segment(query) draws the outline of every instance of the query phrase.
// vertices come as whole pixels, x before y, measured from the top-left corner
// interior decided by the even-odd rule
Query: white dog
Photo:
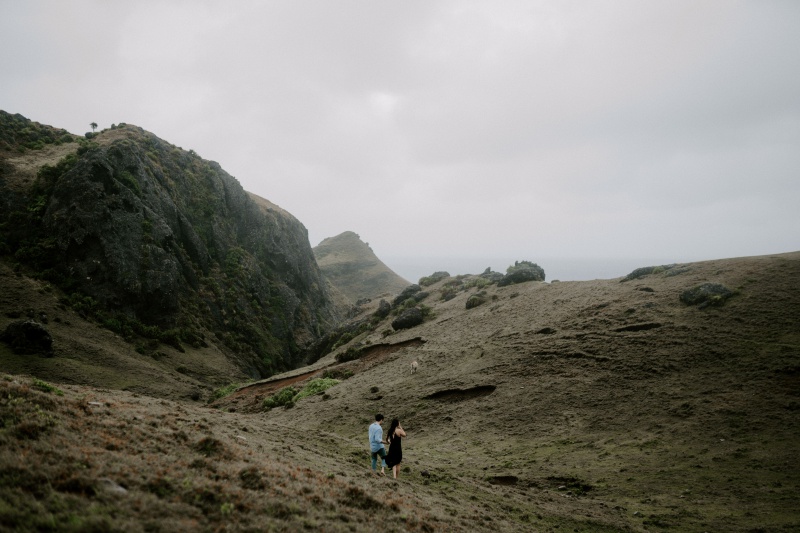
[[[417,371],[418,367],[418,363],[416,360],[411,362],[411,374],[413,374]]]

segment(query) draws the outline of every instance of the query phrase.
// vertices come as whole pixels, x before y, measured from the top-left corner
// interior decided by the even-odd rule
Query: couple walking
[[[387,466],[392,469],[394,479],[397,479],[399,471],[399,466],[402,460],[402,439],[407,436],[396,417],[392,421],[387,436],[387,440],[384,440],[382,425],[384,418],[382,414],[376,414],[374,423],[369,426],[369,438],[371,455],[372,467],[373,472],[377,472],[377,459],[381,458],[381,475],[385,475],[384,468]],[[389,448],[388,455],[383,444],[388,444]]]

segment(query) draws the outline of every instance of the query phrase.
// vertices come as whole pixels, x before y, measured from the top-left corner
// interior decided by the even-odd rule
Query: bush
[[[541,267],[534,263],[527,261],[515,261],[514,265],[507,268],[507,273],[498,283],[499,287],[531,281],[545,281],[545,272]]]
[[[294,406],[296,402],[305,397],[321,393],[340,382],[339,380],[330,378],[319,378],[311,380],[305,387],[299,391],[291,386],[281,389],[277,392],[264,400],[262,405],[264,409],[270,409],[282,406],[286,408],[290,408]]]
[[[347,350],[336,355],[335,359],[339,363],[360,359],[363,354],[363,346],[350,346]]]
[[[404,289],[393,301],[392,305],[395,307],[402,303],[407,302],[407,300],[412,299],[415,294],[421,291],[421,287],[416,284],[412,284]]]
[[[445,287],[441,290],[441,294],[440,299],[443,301],[448,301],[456,297],[458,291],[457,291],[455,287],[449,286],[451,287]]]
[[[475,277],[468,280],[463,286],[464,290],[470,289],[471,288],[475,288],[482,289],[492,284],[492,282],[488,279],[481,277]]]
[[[411,328],[422,323],[424,320],[424,313],[420,308],[412,307],[405,310],[391,323],[393,330],[406,329]]]
[[[339,380],[330,378],[318,378],[312,380],[293,398],[293,402],[296,402],[305,397],[321,393],[340,382]]]
[[[449,273],[445,271],[438,271],[429,276],[424,277],[420,278],[419,283],[420,286],[425,287],[429,286],[443,279],[450,277]]]
[[[486,293],[482,291],[473,295],[472,295],[467,299],[466,304],[466,309],[471,309],[480,305],[486,302],[486,297],[485,299]]]
[[[339,381],[350,378],[354,375],[353,371],[349,369],[344,369],[336,368],[338,369],[326,370],[323,373],[323,378],[330,379],[339,380]]]
[[[233,383],[219,388],[214,391],[208,401],[210,403],[217,400],[229,395],[239,388],[240,384],[236,383]]]
[[[48,383],[37,378],[33,378],[32,383],[33,387],[40,390],[44,392],[53,393],[59,396],[63,396],[64,395],[63,391],[52,385]]]
[[[263,408],[268,410],[277,407],[283,406],[287,408],[293,407],[294,405],[293,399],[298,392],[294,387],[289,386],[281,389],[271,396],[265,399],[262,404]]]
[[[391,311],[391,306],[385,299],[381,299],[379,303],[378,307],[373,316],[380,320],[387,317]]]

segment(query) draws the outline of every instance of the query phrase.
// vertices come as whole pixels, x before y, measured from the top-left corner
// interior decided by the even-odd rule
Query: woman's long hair
[[[399,419],[396,418],[392,419],[391,424],[389,430],[387,434],[388,441],[391,442],[393,439],[395,435],[394,434],[396,429],[399,425]]]

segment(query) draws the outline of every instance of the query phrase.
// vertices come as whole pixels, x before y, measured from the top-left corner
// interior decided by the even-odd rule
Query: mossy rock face
[[[63,291],[76,310],[133,343],[139,338],[156,339],[183,352],[182,342],[202,348],[204,330],[216,336],[236,367],[254,379],[304,364],[305,351],[338,321],[338,312],[308,242],[307,230],[296,218],[248,192],[218,164],[181,149],[139,128],[126,126],[124,135],[97,134],[91,142],[83,142],[54,165],[42,165],[28,191],[15,192],[0,178],[0,250],[13,255],[23,272],[51,283]],[[0,146],[15,146],[44,138],[61,139],[22,117],[0,113]]]
[[[727,299],[734,295],[734,292],[720,284],[712,283],[706,283],[685,291],[679,296],[682,303],[689,305],[696,305],[702,308],[709,306],[720,306],[724,304]]]
[[[423,311],[418,308],[414,307],[404,310],[392,323],[393,330],[408,329],[421,324],[424,319]]]

